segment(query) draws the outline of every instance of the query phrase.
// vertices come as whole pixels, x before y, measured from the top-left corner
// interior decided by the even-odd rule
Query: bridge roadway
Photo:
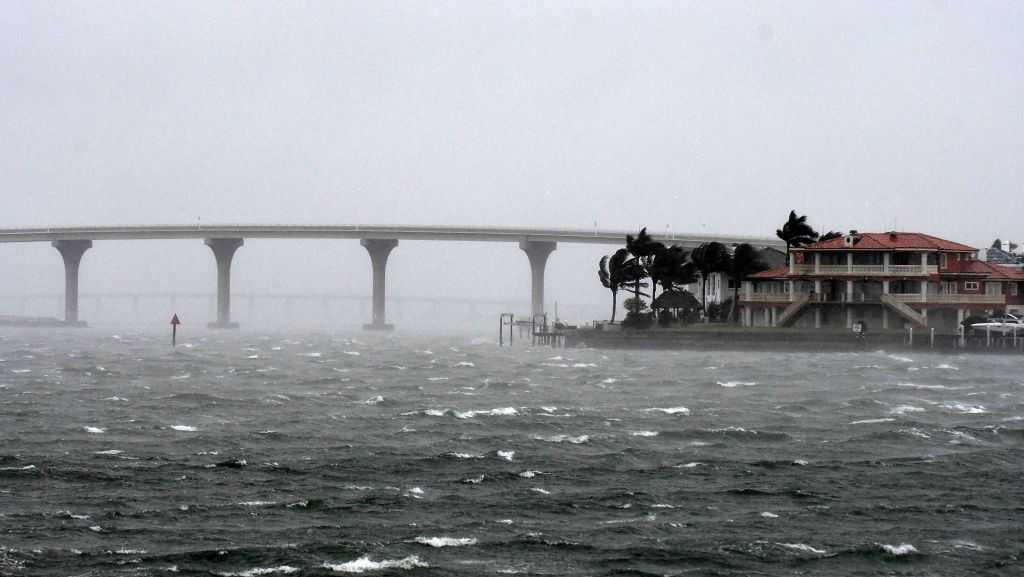
[[[65,322],[74,325],[81,324],[78,317],[78,271],[83,254],[98,240],[203,239],[213,252],[218,267],[217,320],[209,325],[218,328],[238,327],[230,318],[230,266],[235,251],[244,244],[244,238],[358,239],[371,256],[373,320],[365,329],[391,329],[386,321],[385,275],[388,256],[401,240],[484,242],[517,242],[528,258],[531,269],[531,294],[532,314],[544,313],[544,273],[547,259],[559,242],[616,245],[622,245],[628,232],[603,230],[447,226],[398,225],[145,225],[141,226],[68,227],[0,229],[0,243],[49,242],[61,253],[65,268]],[[657,240],[691,249],[705,242],[717,241],[726,244],[749,243],[757,247],[785,248],[779,239],[745,236],[681,234],[652,235]]]

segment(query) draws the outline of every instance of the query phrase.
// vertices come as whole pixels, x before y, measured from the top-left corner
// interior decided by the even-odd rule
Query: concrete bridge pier
[[[360,243],[368,252],[371,258],[372,270],[372,322],[363,326],[364,330],[393,330],[394,326],[386,323],[386,305],[385,288],[386,266],[390,252],[398,245],[398,239],[361,239]]]
[[[240,238],[205,238],[205,244],[210,247],[215,256],[217,267],[217,320],[208,324],[209,328],[238,328],[238,324],[231,321],[230,292],[230,273],[233,256],[236,250],[244,244],[244,240]]]
[[[59,251],[63,259],[65,271],[64,316],[65,323],[69,325],[84,326],[84,322],[79,321],[78,315],[79,293],[79,267],[81,259],[86,250],[92,247],[92,240],[58,240],[51,243]]]
[[[531,303],[531,315],[539,315],[544,313],[544,276],[546,263],[549,256],[557,247],[556,241],[532,241],[522,240],[519,245],[528,257],[531,270],[532,288]]]

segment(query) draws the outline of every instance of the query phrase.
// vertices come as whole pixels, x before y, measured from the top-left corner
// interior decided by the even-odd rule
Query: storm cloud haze
[[[620,229],[772,236],[793,207],[820,230],[918,230],[983,247],[994,238],[1021,240],[1024,133],[1024,6],[1014,2],[899,2],[895,3],[744,2],[605,2],[125,3],[6,2],[0,13],[0,175],[0,227],[141,224],[271,223],[488,225]],[[514,244],[459,244],[403,240],[389,263],[389,294],[449,295],[528,302],[530,285],[526,258]],[[369,258],[355,241],[248,240],[235,259],[235,291],[369,294]],[[199,241],[97,242],[82,263],[82,291],[214,291],[213,258]],[[559,245],[548,266],[548,302],[596,306],[578,314],[602,314],[607,298],[594,273],[604,247]],[[47,245],[0,245],[0,293],[60,292],[64,275],[57,252]]]

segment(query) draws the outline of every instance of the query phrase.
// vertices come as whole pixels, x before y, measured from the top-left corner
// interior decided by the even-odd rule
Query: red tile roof
[[[940,276],[949,274],[972,275],[976,275],[984,277],[988,280],[1024,281],[1024,272],[1009,267],[987,262],[975,260],[967,260],[965,261],[951,261],[946,268],[940,270]]]
[[[821,242],[817,242],[794,250],[848,250],[852,249],[861,250],[936,250],[962,252],[975,251],[975,248],[922,233],[896,232],[889,232],[885,233],[857,233],[858,241],[851,247],[845,246],[845,236]]]
[[[784,265],[779,267],[778,267],[751,275],[749,278],[754,279],[780,279],[786,277],[789,271],[789,265]]]

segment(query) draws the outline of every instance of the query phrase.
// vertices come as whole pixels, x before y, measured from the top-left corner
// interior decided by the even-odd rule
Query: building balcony
[[[846,276],[924,276],[938,273],[938,265],[933,265],[924,266],[920,265],[823,265],[818,265],[816,271],[813,263],[794,264],[792,268],[793,274],[825,277]]]
[[[916,293],[910,293],[906,294],[891,294],[887,295],[893,300],[898,302],[911,303],[942,304],[977,304],[1000,305],[1006,304],[1006,299],[1005,295],[948,294],[931,294],[923,295]]]
[[[802,292],[796,292],[792,297],[787,293],[754,293],[747,295],[741,294],[740,302],[749,303],[784,304],[806,299],[810,302],[840,304],[881,304],[883,295],[875,294],[867,294],[858,292],[851,295],[843,292],[833,295],[830,299],[827,295]],[[959,304],[1006,305],[1006,297],[1002,295],[946,294],[932,294],[922,295],[918,293],[891,293],[886,296],[891,300],[905,303],[948,304],[952,305]]]

